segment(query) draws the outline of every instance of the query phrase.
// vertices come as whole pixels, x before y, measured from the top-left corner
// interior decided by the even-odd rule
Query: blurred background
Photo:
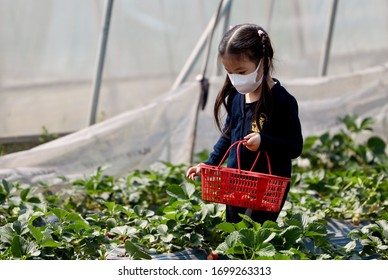
[[[33,1],[13,0],[0,0],[0,143],[3,147],[3,155],[0,159],[0,178],[38,180],[60,175],[77,176],[104,164],[111,165],[111,174],[120,174],[134,168],[144,168],[158,160],[177,162],[189,162],[193,150],[211,149],[218,136],[212,116],[213,100],[226,75],[217,60],[217,46],[223,33],[232,25],[249,22],[263,26],[269,34],[275,51],[274,75],[298,99],[304,135],[308,136],[335,128],[339,117],[350,114],[376,118],[375,133],[388,139],[388,69],[388,0],[226,0],[222,1],[214,0],[37,0]],[[201,94],[201,85],[197,77],[204,74],[210,83],[207,105],[204,110],[197,110]],[[31,149],[4,151],[8,144],[38,143],[42,136],[58,139]]]

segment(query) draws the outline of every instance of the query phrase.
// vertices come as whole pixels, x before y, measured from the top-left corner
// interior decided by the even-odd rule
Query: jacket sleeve
[[[261,140],[260,149],[274,152],[275,153],[281,153],[289,158],[294,159],[300,156],[302,152],[303,145],[303,141],[301,125],[300,120],[298,114],[298,106],[297,102],[294,97],[290,96],[289,101],[286,106],[282,106],[281,110],[285,113],[283,120],[280,125],[275,134],[269,135],[264,130],[261,134]]]
[[[226,121],[223,129],[223,133],[218,140],[215,145],[214,144],[213,150],[210,154],[209,158],[205,163],[205,164],[212,165],[214,166],[219,164],[227,151],[231,144],[231,139],[230,130],[228,130],[229,124],[230,124],[230,120],[229,115],[226,119]]]

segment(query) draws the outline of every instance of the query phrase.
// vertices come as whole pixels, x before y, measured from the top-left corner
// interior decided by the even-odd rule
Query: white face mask
[[[237,74],[228,74],[230,80],[232,84],[237,90],[238,92],[242,94],[246,94],[254,91],[259,87],[262,82],[263,76],[256,82],[256,80],[258,73],[257,73],[259,69],[261,64],[261,59],[255,71],[251,73],[245,75]]]

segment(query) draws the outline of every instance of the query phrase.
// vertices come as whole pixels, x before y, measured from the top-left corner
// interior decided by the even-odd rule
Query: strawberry
[[[218,260],[218,254],[214,252],[212,252],[207,256],[207,260]]]

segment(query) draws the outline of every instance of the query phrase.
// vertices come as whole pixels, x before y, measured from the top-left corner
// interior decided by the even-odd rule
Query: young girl
[[[217,97],[214,108],[214,114],[218,128],[222,133],[208,159],[205,163],[209,165],[218,165],[228,148],[235,142],[239,140],[246,140],[240,151],[241,163],[241,169],[250,170],[259,150],[266,151],[270,159],[272,174],[285,177],[291,177],[292,159],[297,158],[302,152],[303,141],[300,121],[298,115],[298,104],[294,97],[281,85],[279,81],[271,77],[273,54],[270,38],[262,27],[252,24],[235,25],[224,36],[220,43],[218,50],[220,59],[223,64],[227,74],[224,84]],[[267,220],[276,221],[279,212],[258,211],[234,206],[226,205],[226,221],[231,222],[237,222],[241,220],[240,213],[250,216],[254,221],[261,223]],[[265,156],[261,156],[253,171],[264,173],[269,173]],[[236,148],[232,148],[228,157],[228,167],[237,168]],[[200,174],[200,168],[198,164],[187,171],[187,177],[192,179]],[[221,106],[225,107],[227,114],[225,122],[222,126],[221,113]],[[288,184],[282,203],[283,207],[290,185]]]

